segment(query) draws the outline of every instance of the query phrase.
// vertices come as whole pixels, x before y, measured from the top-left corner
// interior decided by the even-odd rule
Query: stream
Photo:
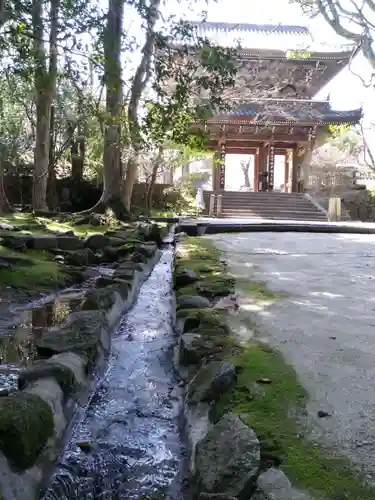
[[[51,478],[48,489],[44,493],[43,500],[120,500],[124,499],[135,500],[183,500],[182,482],[183,447],[179,434],[179,417],[181,408],[182,390],[178,386],[174,376],[172,360],[172,349],[175,342],[173,327],[171,286],[173,257],[173,250],[166,249],[147,281],[143,285],[133,308],[125,314],[112,338],[111,354],[106,372],[100,385],[93,396],[82,419],[73,426],[72,435]]]

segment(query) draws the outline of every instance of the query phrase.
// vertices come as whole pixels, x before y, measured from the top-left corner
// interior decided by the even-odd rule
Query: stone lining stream
[[[111,353],[107,369],[102,381],[93,396],[82,419],[74,424],[71,437],[51,478],[50,485],[41,498],[45,500],[71,500],[76,499],[95,500],[149,499],[182,500],[182,465],[183,448],[179,435],[179,417],[181,408],[182,392],[175,380],[172,361],[172,350],[174,342],[172,299],[171,289],[173,254],[172,249],[166,249],[149,278],[143,285],[133,309],[124,316],[112,339]]]

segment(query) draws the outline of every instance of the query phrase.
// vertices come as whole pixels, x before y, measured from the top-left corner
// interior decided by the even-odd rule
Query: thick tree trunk
[[[151,0],[150,5],[148,10],[146,38],[142,51],[142,58],[134,77],[130,95],[130,101],[128,109],[128,123],[133,153],[127,164],[126,178],[124,184],[124,200],[125,208],[130,211],[132,192],[138,173],[139,156],[141,151],[141,140],[140,129],[138,121],[138,110],[140,99],[149,79],[154,44],[155,30],[155,25],[158,17],[161,0]]]
[[[121,46],[124,0],[110,0],[107,19],[107,25],[104,43],[105,69],[104,80],[106,87],[106,120],[104,136],[103,173],[103,191],[99,202],[89,210],[80,213],[84,214],[94,212],[103,213],[109,207],[119,219],[126,218],[127,212],[123,204],[121,153],[121,114],[123,103],[122,90]]]
[[[13,211],[6,194],[4,186],[4,174],[2,165],[0,165],[0,215],[12,213]]]
[[[154,187],[156,182],[158,172],[161,165],[162,160],[163,156],[163,147],[160,147],[158,153],[157,157],[153,166],[152,172],[151,176],[146,195],[146,209],[150,212],[152,208],[153,198]]]
[[[50,15],[50,24],[51,22],[49,42],[50,46],[49,67],[47,71],[47,58],[44,43],[43,6],[42,0],[33,0],[32,10],[33,24],[35,68],[36,110],[36,142],[34,156],[34,168],[33,183],[32,204],[34,210],[47,210],[47,187],[49,168],[50,118],[51,112],[51,108],[55,94],[56,86],[57,62],[57,38],[58,18],[59,0],[51,0]]]
[[[56,182],[55,159],[55,152],[54,129],[54,106],[51,106],[50,120],[49,135],[49,159],[48,172],[47,195],[47,202],[48,206],[51,211],[57,211],[58,207],[58,199]]]

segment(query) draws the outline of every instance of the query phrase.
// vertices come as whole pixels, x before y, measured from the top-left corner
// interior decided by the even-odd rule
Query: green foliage
[[[188,23],[180,21],[171,26],[169,34],[158,33],[156,37],[156,54],[154,62],[155,68],[152,84],[153,98],[147,101],[147,113],[143,126],[143,132],[147,138],[157,144],[167,141],[185,145],[193,149],[203,149],[207,147],[208,138],[205,132],[199,129],[192,130],[190,125],[203,120],[212,114],[213,110],[217,111],[227,106],[222,97],[225,89],[234,85],[236,72],[235,52],[231,49],[224,48],[214,44],[207,39],[197,36],[193,27]]]

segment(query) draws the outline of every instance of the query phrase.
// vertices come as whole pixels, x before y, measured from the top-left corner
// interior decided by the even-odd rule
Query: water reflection
[[[83,298],[83,292],[79,293],[62,295],[53,300],[33,309],[22,311],[19,315],[19,321],[11,327],[1,332],[0,343],[0,364],[4,365],[11,364],[22,366],[27,366],[38,357],[35,347],[35,342],[41,335],[43,328],[55,326],[61,324],[67,317],[72,312],[76,311]]]

